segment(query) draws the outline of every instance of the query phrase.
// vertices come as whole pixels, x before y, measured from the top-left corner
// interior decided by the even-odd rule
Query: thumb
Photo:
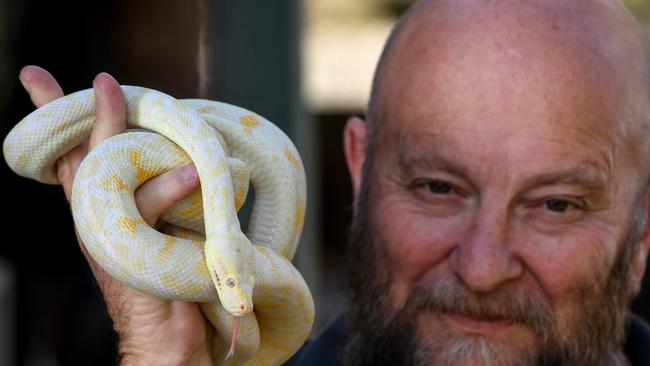
[[[144,220],[152,227],[156,224],[157,218],[179,201],[187,197],[199,187],[199,182],[196,170],[193,165],[187,165],[185,166],[173,169],[148,181],[136,190],[135,195],[135,202]]]

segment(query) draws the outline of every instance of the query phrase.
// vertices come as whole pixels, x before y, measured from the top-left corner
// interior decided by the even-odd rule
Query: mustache
[[[553,309],[548,300],[543,296],[519,291],[513,287],[496,289],[489,293],[473,293],[458,281],[438,281],[433,287],[429,284],[419,284],[410,291],[405,306],[406,310],[414,312],[429,311],[435,313],[444,313],[485,320],[504,320],[528,326],[544,341],[554,333],[555,326]]]

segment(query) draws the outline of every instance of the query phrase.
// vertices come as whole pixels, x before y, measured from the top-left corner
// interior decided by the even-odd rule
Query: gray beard
[[[391,277],[390,264],[382,242],[373,235],[373,224],[369,219],[366,204],[368,188],[364,183],[350,230],[346,268],[350,286],[347,308],[348,320],[348,339],[342,355],[343,364],[347,366],[376,365],[539,365],[569,365],[574,366],[613,365],[621,354],[628,320],[627,310],[631,299],[629,288],[632,261],[640,240],[645,222],[642,205],[635,207],[628,233],[609,273],[596,275],[603,280],[585,284],[573,292],[576,307],[568,328],[561,333],[556,328],[553,311],[548,300],[534,294],[526,294],[515,288],[505,288],[480,296],[470,292],[458,281],[446,279],[427,287],[419,286],[411,288],[404,308],[393,310],[390,299]],[[438,344],[424,344],[418,334],[417,317],[425,311],[435,316],[444,313],[454,313],[486,318],[504,318],[530,327],[536,336],[538,347],[527,351],[522,355],[513,355],[510,347],[477,337],[455,338],[442,329]]]

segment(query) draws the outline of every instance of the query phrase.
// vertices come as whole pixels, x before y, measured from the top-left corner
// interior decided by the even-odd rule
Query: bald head
[[[417,3],[399,22],[388,41],[376,72],[368,114],[372,134],[374,125],[380,125],[390,118],[393,107],[401,100],[427,104],[434,111],[443,111],[447,105],[465,105],[459,99],[471,99],[471,105],[489,104],[511,112],[534,115],[539,110],[557,109],[557,114],[567,114],[577,109],[584,110],[592,118],[600,137],[604,139],[615,136],[626,140],[641,136],[647,136],[650,104],[648,54],[644,33],[634,18],[620,2],[601,0],[529,0],[521,1],[429,0]],[[646,137],[635,142],[645,155],[649,150]],[[613,119],[605,121],[603,115],[614,115]]]

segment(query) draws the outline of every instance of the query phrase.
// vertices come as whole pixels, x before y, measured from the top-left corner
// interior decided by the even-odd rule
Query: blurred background
[[[253,0],[199,0],[187,1],[157,0],[70,1],[0,0],[0,112],[2,137],[33,108],[17,77],[20,67],[35,63],[53,72],[67,93],[90,87],[95,74],[106,70],[122,83],[140,85],[158,89],[179,98],[199,97],[220,100],[253,110],[279,125],[295,142],[302,155],[308,175],[309,202],[302,243],[294,261],[307,280],[316,301],[315,333],[341,310],[343,298],[341,258],[351,211],[351,193],[341,147],[342,128],[348,116],[364,114],[375,63],[392,25],[411,0],[295,0],[275,1]],[[3,161],[0,165],[5,207],[4,227],[12,232],[0,244],[0,365],[115,365],[115,340],[101,298],[76,243],[71,216],[61,189],[21,178],[12,173]],[[650,3],[646,0],[626,0],[626,4],[646,25],[650,20]],[[650,320],[650,289],[646,280],[645,291],[634,304],[635,312]]]

